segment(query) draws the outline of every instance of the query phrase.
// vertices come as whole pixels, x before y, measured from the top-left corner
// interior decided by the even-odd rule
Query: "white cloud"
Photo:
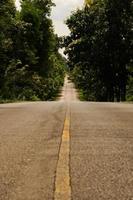
[[[64,35],[68,35],[69,31],[67,27],[64,22],[71,13],[71,12],[77,8],[81,7],[83,4],[84,0],[54,0],[54,2],[56,5],[57,6],[53,8],[52,13],[52,17],[55,29],[55,32],[60,36]]]
[[[15,3],[17,9],[20,10],[20,0],[16,0]]]
[[[64,25],[63,21],[59,20],[53,20],[53,21],[55,32],[56,33],[60,36],[64,35],[68,35],[69,34],[69,30],[65,24]]]

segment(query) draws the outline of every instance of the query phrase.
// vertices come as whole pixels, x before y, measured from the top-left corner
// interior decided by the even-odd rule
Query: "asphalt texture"
[[[56,169],[63,126],[65,114],[65,107],[64,103],[48,102],[41,102],[37,103],[30,103],[2,105],[0,107],[0,200],[52,200],[54,195],[54,184]]]
[[[71,176],[72,198],[74,200],[133,200],[133,105],[112,103],[71,103],[71,160],[70,164],[71,168]]]
[[[72,83],[66,77],[65,83],[60,100],[53,102],[32,102],[5,104],[0,104],[0,200],[53,200],[56,188],[55,184],[57,168],[62,140],[63,129],[66,116],[66,111],[69,106],[70,112],[70,146],[69,165],[70,169],[69,174],[70,178],[71,196],[71,200],[133,200],[133,104],[119,103],[102,103],[80,102],[77,97],[76,91]]]

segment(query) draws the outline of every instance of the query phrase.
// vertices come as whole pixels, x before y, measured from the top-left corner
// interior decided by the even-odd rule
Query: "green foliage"
[[[9,61],[11,57],[11,53],[13,49],[13,42],[11,36],[11,30],[13,26],[13,18],[15,15],[15,8],[14,4],[12,0],[5,0],[0,1],[0,91],[4,83],[4,73],[8,65]]]
[[[126,98],[126,88],[128,81],[129,74],[128,67],[129,64],[133,58],[132,55],[132,51],[133,47],[132,38],[133,31],[132,27],[133,11],[133,4],[131,0],[127,1],[123,0],[94,0],[88,7],[88,3],[83,9],[75,11],[67,20],[66,23],[70,31],[70,36],[64,38],[65,53],[67,54],[69,59],[68,63],[73,75],[77,87],[81,90],[85,100],[102,101],[124,101]]]
[[[129,66],[131,67],[128,68],[129,74],[127,86],[127,97],[126,95],[127,101],[133,101],[133,67]]]
[[[65,63],[63,59],[58,52],[59,47],[58,45],[59,41],[58,37],[54,33],[51,19],[49,18],[51,11],[51,6],[54,5],[51,0],[22,0],[22,8],[20,12],[16,11],[13,0],[0,1],[0,27],[2,31],[0,33],[0,96],[1,102],[3,99],[8,100],[30,100],[34,101],[39,100],[51,100],[56,97],[59,90],[63,83],[64,77],[65,67]]]
[[[127,89],[127,101],[133,101],[133,78],[130,78],[128,82]]]

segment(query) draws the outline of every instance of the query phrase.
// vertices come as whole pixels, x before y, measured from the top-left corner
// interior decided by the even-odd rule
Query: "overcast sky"
[[[57,6],[53,8],[52,15],[53,22],[55,27],[55,31],[59,36],[64,35],[66,35],[70,32],[69,31],[67,27],[64,23],[64,22],[73,10],[74,10],[81,7],[83,4],[83,0],[54,0],[54,2],[56,5]]]
[[[69,16],[72,11],[76,9],[81,7],[83,4],[83,0],[53,0],[53,1],[56,5],[57,6],[52,9],[52,17],[55,29],[55,34],[56,32],[59,36],[66,35],[70,32],[69,31],[67,27],[64,23],[65,19]],[[16,4],[19,9],[20,7],[20,5],[19,0],[16,0]]]

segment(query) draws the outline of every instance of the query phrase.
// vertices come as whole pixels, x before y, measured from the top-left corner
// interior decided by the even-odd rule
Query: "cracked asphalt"
[[[133,200],[133,104],[121,103],[103,103],[81,102],[77,99],[76,91],[72,83],[66,79],[64,87],[59,101],[51,102],[32,102],[5,104],[0,104],[0,200],[53,200],[55,191],[55,181],[60,149],[66,111],[68,105],[70,108],[70,157],[69,157],[71,196],[71,200]]]

